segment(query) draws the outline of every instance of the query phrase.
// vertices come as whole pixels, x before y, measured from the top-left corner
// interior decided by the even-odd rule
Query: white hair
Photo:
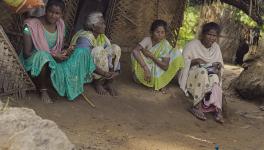
[[[100,12],[93,12],[89,14],[86,19],[85,26],[90,29],[92,29],[93,25],[99,22],[102,17],[103,19],[103,14]]]

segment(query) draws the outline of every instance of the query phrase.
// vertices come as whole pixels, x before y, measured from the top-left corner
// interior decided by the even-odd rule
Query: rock
[[[259,97],[264,96],[264,58],[261,58],[251,64],[250,65],[248,68],[249,69],[244,70],[237,79],[238,80],[234,80],[235,83],[233,84],[238,93],[244,98],[252,99],[255,98]]]
[[[45,120],[35,114],[35,113],[32,109],[22,108],[13,108],[9,107],[6,111],[0,113],[0,150],[4,149],[13,150],[70,150],[74,149],[74,145],[69,141],[67,137],[58,127],[54,122],[49,120]]]
[[[233,85],[237,92],[244,98],[251,99],[264,96],[264,56],[263,58],[264,50],[264,41],[263,39],[257,50],[259,54],[256,55],[260,55],[262,56],[258,58],[248,64],[248,68],[241,73],[239,77],[235,80]]]
[[[0,99],[0,110],[4,105],[1,101]]]

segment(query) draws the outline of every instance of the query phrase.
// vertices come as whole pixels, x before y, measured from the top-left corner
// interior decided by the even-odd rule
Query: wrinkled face
[[[202,43],[203,41],[204,46],[208,48],[211,47],[214,42],[216,42],[216,41],[218,37],[217,31],[213,29],[209,30],[208,32],[204,34],[202,38]]]
[[[166,34],[165,30],[163,26],[160,26],[156,28],[152,34],[152,37],[154,41],[159,42],[165,38]]]
[[[46,17],[47,21],[51,24],[55,24],[62,16],[63,12],[61,8],[61,7],[55,5],[51,5],[53,6],[48,7],[46,11]]]
[[[94,23],[93,30],[93,31],[99,34],[101,34],[105,33],[105,29],[106,27],[105,22],[103,18],[104,17],[100,17],[99,21],[95,24]]]

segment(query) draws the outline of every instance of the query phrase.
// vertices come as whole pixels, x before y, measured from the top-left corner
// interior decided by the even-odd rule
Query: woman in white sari
[[[222,93],[221,84],[223,69],[224,65],[220,48],[216,42],[218,37],[220,33],[220,29],[219,25],[213,22],[211,22],[203,25],[201,34],[201,38],[193,40],[186,45],[183,51],[183,56],[185,60],[185,67],[181,71],[179,79],[180,88],[184,91],[186,95],[191,95],[193,98],[193,105],[190,110],[193,115],[202,120],[206,120],[207,119],[204,113],[209,112],[213,112],[215,115],[215,120],[218,122],[223,123],[222,110]]]

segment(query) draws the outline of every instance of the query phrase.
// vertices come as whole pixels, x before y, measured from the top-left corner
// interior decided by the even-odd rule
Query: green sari
[[[92,55],[91,57],[90,51],[86,48],[75,48],[73,52],[68,59],[58,64],[51,55],[51,54],[46,51],[41,50],[37,50],[33,47],[33,55],[26,59],[23,58],[23,55],[20,55],[21,60],[25,68],[33,77],[38,77],[44,65],[47,64],[50,70],[50,77],[53,86],[57,92],[61,96],[66,96],[69,100],[73,100],[82,93],[84,92],[84,84],[92,81],[92,74],[95,69],[95,64],[94,66]],[[49,33],[49,32],[45,30],[45,37],[48,43],[49,48],[52,48],[56,44],[57,36],[57,32],[53,33]],[[26,26],[24,29],[24,34],[30,34],[30,32]]]

